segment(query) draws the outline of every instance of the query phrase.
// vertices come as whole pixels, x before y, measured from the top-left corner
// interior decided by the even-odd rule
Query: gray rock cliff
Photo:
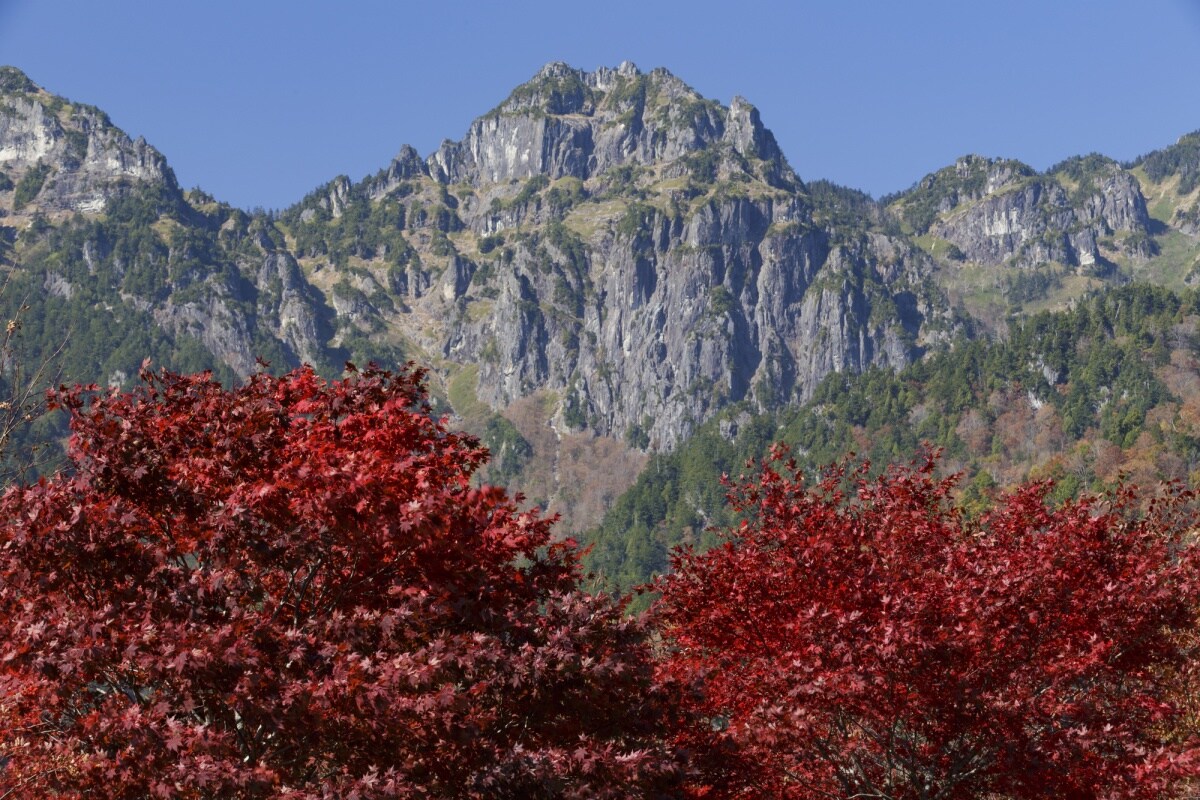
[[[0,85],[8,87],[0,98],[0,162],[11,180],[19,181],[32,173],[40,176],[25,204],[35,201],[41,211],[100,212],[112,198],[127,194],[135,186],[146,183],[175,187],[175,179],[162,155],[142,139],[133,140],[112,124],[104,113],[94,107],[69,103],[38,88],[18,71],[10,67],[2,67]]]
[[[1087,270],[1104,269],[1100,241],[1115,234],[1141,234],[1129,241],[1129,254],[1146,258],[1151,254],[1143,249],[1151,223],[1144,198],[1136,179],[1111,160],[1094,157],[1069,161],[1045,176],[1018,162],[966,156],[951,167],[926,178],[900,202],[900,211],[920,233],[928,232],[954,244],[968,261],[1029,267],[1050,262]]]

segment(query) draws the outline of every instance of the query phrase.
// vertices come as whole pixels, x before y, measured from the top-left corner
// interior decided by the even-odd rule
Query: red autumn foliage
[[[242,388],[226,391],[206,376],[146,375],[143,387],[129,394],[66,391],[56,401],[72,413],[71,471],[6,493],[0,510],[0,798],[643,798],[670,792],[681,773],[663,735],[670,720],[640,622],[623,618],[619,604],[581,592],[573,547],[551,541],[549,520],[519,511],[501,490],[468,485],[487,451],[430,416],[420,372],[367,371],[328,385],[305,368],[282,377],[256,375]]]
[[[663,672],[703,687],[695,706],[741,763],[736,769],[710,771],[711,795],[764,798],[1167,798],[1196,772],[1196,737],[1181,726],[1171,691],[1196,655],[1193,635],[1200,600],[1200,559],[1179,503],[1161,502],[1146,516],[1133,513],[1131,494],[1046,507],[1047,484],[1030,485],[1006,497],[978,525],[963,519],[948,502],[952,482],[934,478],[932,461],[869,481],[863,471],[834,470],[811,486],[789,461],[782,469],[767,461],[757,476],[733,488],[730,499],[747,520],[708,554],[677,553],[674,573],[660,580],[658,612],[670,650]]]

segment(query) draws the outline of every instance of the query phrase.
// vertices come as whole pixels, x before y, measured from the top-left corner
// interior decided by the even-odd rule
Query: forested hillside
[[[588,564],[623,588],[634,587],[667,568],[669,550],[679,543],[709,545],[716,535],[706,529],[733,523],[719,478],[744,472],[748,460],[761,459],[776,441],[788,443],[799,462],[814,471],[853,454],[876,465],[911,461],[927,446],[943,450],[942,470],[961,474],[957,498],[968,510],[981,508],[995,494],[1028,478],[1054,478],[1057,498],[1109,488],[1124,478],[1150,489],[1162,481],[1197,482],[1200,468],[1200,293],[1133,285],[1093,295],[1068,311],[1042,312],[1012,321],[1005,340],[965,339],[900,371],[872,370],[857,376],[840,374],[827,377],[807,404],[767,415],[744,408],[732,408],[708,423],[675,452],[653,457],[635,485],[584,540],[593,545]]]

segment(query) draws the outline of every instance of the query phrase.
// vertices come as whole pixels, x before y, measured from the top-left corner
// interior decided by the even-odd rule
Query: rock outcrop
[[[1101,240],[1116,234],[1130,235],[1129,254],[1149,258],[1146,243],[1151,221],[1137,180],[1111,160],[1093,157],[1068,161],[1044,175],[1019,162],[965,156],[952,166],[926,178],[897,202],[898,210],[919,233],[929,233],[953,244],[967,261],[1030,267],[1051,262],[1099,273],[1110,267],[1101,251]]]
[[[0,69],[0,86],[5,89],[0,96],[0,165],[17,189],[25,188],[14,199],[14,206],[34,206],[44,212],[99,212],[115,197],[123,196],[138,185],[153,184],[175,188],[175,178],[162,155],[142,139],[133,140],[113,125],[103,112],[91,106],[70,103],[39,89],[15,68],[4,67]]]
[[[567,176],[585,180],[626,164],[647,165],[673,162],[687,155],[723,143],[739,155],[767,162],[772,179],[783,180],[784,161],[772,135],[763,127],[757,111],[740,97],[727,109],[705,99],[664,68],[644,74],[628,61],[616,68],[585,72],[561,63],[550,63],[494,110],[474,122],[461,142],[445,142],[429,160],[431,174],[446,183],[492,184],[543,176],[553,180]]]

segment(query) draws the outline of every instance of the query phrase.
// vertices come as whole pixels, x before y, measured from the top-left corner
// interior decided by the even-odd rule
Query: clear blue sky
[[[54,93],[100,106],[131,135],[143,135],[166,155],[184,187],[198,186],[237,206],[283,208],[339,173],[359,178],[384,167],[405,142],[427,155],[444,138],[460,139],[472,119],[490,109],[547,61],[560,60],[588,69],[631,59],[644,69],[664,65],[703,94],[726,103],[737,93],[754,102],[802,179],[826,178],[877,194],[899,190],[967,152],[1014,157],[1041,168],[1070,155],[1098,151],[1125,160],[1200,128],[1200,0],[910,0],[838,0],[740,3],[607,0],[603,2],[456,2],[268,0],[0,0],[0,63],[16,65]]]

